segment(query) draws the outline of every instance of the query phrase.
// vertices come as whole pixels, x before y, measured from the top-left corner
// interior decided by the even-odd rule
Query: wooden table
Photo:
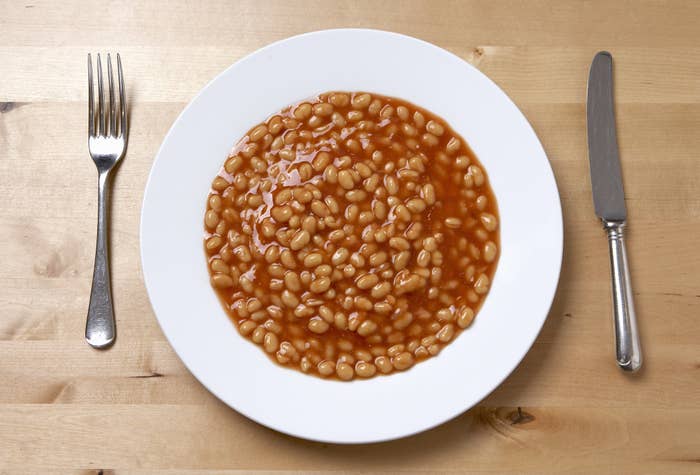
[[[222,2],[106,2],[101,11],[80,1],[0,1],[0,358],[0,473],[236,473],[383,472],[580,473],[698,473],[700,469],[700,197],[697,186],[700,170],[700,2],[423,1],[391,2],[258,1]],[[401,32],[430,41],[459,55],[489,75],[524,111],[544,144],[560,186],[565,222],[565,252],[559,291],[544,329],[527,357],[507,381],[477,407],[450,422],[419,436],[379,445],[340,446],[312,443],[284,436],[253,423],[218,401],[190,375],[161,334],[146,296],[139,261],[139,213],[145,182],[155,153],[173,120],[202,86],[232,62],[266,44],[301,32],[334,27],[373,27]],[[607,248],[603,232],[594,217],[588,174],[584,102],[588,66],[596,50],[609,49],[615,57],[618,127],[630,221],[628,246],[645,357],[645,369],[635,377],[622,373],[614,364]],[[112,221],[113,288],[120,335],[110,351],[92,351],[83,339],[94,252],[96,209],[96,172],[86,152],[86,52],[119,51],[123,57],[132,116],[129,152],[116,177]]]

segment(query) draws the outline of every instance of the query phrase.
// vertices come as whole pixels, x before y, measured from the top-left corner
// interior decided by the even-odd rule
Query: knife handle
[[[621,369],[632,372],[638,371],[643,363],[634,307],[633,298],[624,239],[624,223],[603,220],[604,228],[607,232],[609,245],[612,279],[613,312],[616,344],[616,354],[617,362]]]

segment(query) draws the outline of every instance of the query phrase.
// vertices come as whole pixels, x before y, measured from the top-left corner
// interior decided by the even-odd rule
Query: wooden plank
[[[536,45],[516,46],[506,43],[465,42],[451,46],[442,42],[435,42],[476,66],[498,84],[518,103],[584,103],[589,63],[599,49],[611,49],[615,59],[616,99],[618,103],[682,103],[695,104],[700,101],[700,85],[695,79],[700,73],[700,50],[684,44],[670,49],[656,44],[642,47],[603,43],[586,46]],[[123,61],[128,94],[132,101],[171,102],[187,102],[215,76],[239,59],[256,49],[239,42],[227,42],[199,47],[196,43],[186,46],[163,45],[150,47],[119,45]],[[86,79],[86,53],[104,52],[111,46],[100,44],[50,47],[46,46],[9,47],[0,42],[0,60],[9,73],[4,74],[0,101],[30,102],[85,101],[87,96]]]
[[[31,454],[42,454],[32,460],[32,467],[58,470],[93,469],[151,469],[177,467],[214,470],[235,467],[248,470],[334,470],[373,471],[411,469],[422,467],[435,471],[464,470],[512,472],[535,471],[542,473],[587,472],[616,469],[688,473],[697,468],[697,444],[693,444],[700,413],[669,409],[599,409],[520,407],[479,407],[429,432],[410,438],[383,444],[348,446],[313,443],[271,433],[219,403],[204,406],[134,405],[3,405],[0,409],[0,446],[7,447],[0,455],[0,465],[9,469],[22,469]]]
[[[488,406],[541,405],[547,407],[582,407],[605,408],[616,407],[697,410],[697,400],[700,390],[697,383],[696,342],[659,344],[655,339],[646,346],[649,363],[644,373],[634,380],[634,391],[629,394],[630,381],[615,367],[608,314],[586,321],[577,321],[578,317],[559,315],[555,309],[534,347],[508,380],[483,402]],[[45,341],[0,341],[0,371],[6,383],[0,387],[0,404],[196,404],[208,404],[215,400],[189,373],[165,341],[131,343],[125,340],[108,353],[91,352],[78,337],[71,342]],[[599,331],[586,330],[594,325],[600,327]],[[602,379],[607,383],[602,387],[597,383]],[[655,334],[653,328],[643,335]]]
[[[31,8],[22,3],[6,2],[0,30],[0,43],[13,46],[69,44],[82,46],[91,44],[107,46],[117,44],[141,46],[168,44],[179,47],[192,45],[239,44],[251,51],[267,43],[304,32],[328,28],[361,27],[401,31],[449,46],[467,43],[558,46],[562,43],[595,46],[606,44],[667,47],[697,44],[696,20],[700,15],[700,7],[694,2],[645,0],[566,2],[543,0],[524,2],[516,0],[470,0],[461,2],[420,0],[381,2],[362,0],[348,4],[318,0],[298,1],[275,0],[262,3],[246,0],[233,3],[222,0],[205,2],[195,5],[185,0],[172,1],[160,0],[136,5],[125,1],[112,2],[107,12],[94,8],[87,8],[79,0],[71,0],[57,4],[45,0],[31,2]]]

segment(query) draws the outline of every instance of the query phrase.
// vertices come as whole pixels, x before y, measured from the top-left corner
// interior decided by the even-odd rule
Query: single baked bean
[[[474,165],[470,165],[468,168],[468,174],[472,177],[474,185],[478,186],[482,186],[485,182],[485,178],[482,171],[478,166]]]
[[[463,156],[458,156],[455,160],[455,167],[460,170],[466,170],[471,162],[467,156],[461,155]]]
[[[387,191],[390,195],[395,195],[398,191],[399,187],[398,182],[394,176],[390,175],[386,175],[384,179],[384,185]]]
[[[229,183],[226,179],[217,176],[213,181],[212,184],[212,188],[215,190],[220,192],[225,190],[229,185]]]
[[[314,272],[318,277],[329,276],[332,274],[333,270],[329,265],[325,264],[321,264],[315,268]]]
[[[392,312],[393,310],[392,306],[387,302],[379,302],[374,304],[374,311],[379,314],[387,314]]]
[[[212,209],[211,209],[205,213],[205,225],[210,229],[214,229],[217,225],[219,222],[219,217],[217,213],[217,212]]]
[[[489,237],[489,236],[485,229],[479,228],[475,230],[474,229],[473,233],[476,238],[482,241],[486,241]]]
[[[351,101],[353,108],[358,109],[363,109],[368,107],[372,99],[370,95],[366,93],[354,95]]]
[[[416,260],[417,264],[422,267],[426,267],[430,264],[431,257],[430,253],[427,250],[423,249],[418,253]]]
[[[451,341],[454,335],[454,327],[452,323],[448,323],[441,328],[436,335],[438,340],[444,343]]]
[[[333,105],[326,103],[321,103],[313,105],[313,109],[313,113],[317,116],[323,117],[330,116],[333,112]]]
[[[390,105],[386,104],[380,111],[380,117],[383,119],[390,119],[393,115],[395,111],[394,107]]]
[[[410,249],[410,246],[409,241],[402,237],[392,237],[389,241],[389,245],[393,248],[400,251],[406,251]]]
[[[209,197],[208,203],[209,201],[209,206],[217,213],[221,212],[222,208],[222,201],[221,196],[213,194]]]
[[[264,348],[268,353],[272,353],[276,351],[279,347],[279,341],[277,335],[271,332],[264,335]]]
[[[434,266],[441,266],[443,263],[443,256],[441,252],[439,251],[434,251],[431,255],[431,261]]]
[[[398,219],[402,221],[407,222],[411,221],[411,214],[407,207],[405,205],[402,204],[398,205],[394,208],[394,213]]]
[[[454,319],[454,315],[450,309],[448,308],[442,308],[436,312],[436,317],[438,320],[442,322],[446,322],[450,321]]]
[[[406,208],[408,208],[410,212],[416,213],[420,213],[425,210],[426,206],[426,204],[422,199],[418,198],[416,198],[409,200],[406,204]]]
[[[410,368],[414,364],[414,360],[413,355],[407,352],[403,352],[394,357],[392,361],[394,367],[398,370],[404,370]]]
[[[369,289],[378,283],[379,279],[376,274],[364,274],[356,279],[356,283],[357,287],[364,290]]]
[[[228,288],[232,287],[234,284],[233,280],[230,275],[220,273],[216,273],[211,278],[211,282],[212,286],[219,289]]]
[[[258,326],[252,333],[251,339],[256,343],[260,344],[263,343],[264,338],[266,334],[266,331],[263,326]]]
[[[305,267],[313,268],[318,266],[322,263],[323,257],[320,253],[313,253],[309,254],[305,257],[303,262]]]
[[[373,99],[368,108],[368,111],[370,115],[377,115],[382,108],[382,102],[378,99]]]
[[[350,262],[353,266],[357,268],[361,268],[365,266],[365,260],[361,253],[356,252],[351,254],[350,258]]]
[[[259,147],[258,144],[252,143],[247,143],[240,152],[245,158],[250,158],[257,152]]]
[[[354,377],[354,372],[353,368],[350,364],[346,363],[338,363],[336,367],[336,373],[339,379],[346,381],[350,380]]]
[[[357,329],[357,333],[363,336],[368,336],[376,331],[377,327],[376,323],[371,320],[366,320],[360,324]],[[371,303],[370,306],[371,309]]]
[[[305,230],[300,230],[295,233],[290,242],[290,248],[293,250],[298,250],[302,248],[307,245],[310,240],[310,233]]]
[[[409,116],[409,112],[407,108],[405,106],[401,105],[396,108],[396,112],[399,118],[403,121],[404,121],[408,120]]]
[[[301,103],[296,109],[293,114],[296,119],[303,120],[309,118],[312,112],[312,108],[311,104],[307,103]]]
[[[345,118],[341,114],[337,112],[333,112],[331,119],[334,125],[340,128],[344,127],[347,123]]]
[[[245,336],[247,336],[251,334],[257,327],[257,323],[249,320],[247,320],[239,323],[238,329],[241,334]]]
[[[224,262],[223,260],[219,259],[215,259],[211,261],[210,266],[212,271],[215,272],[226,274],[230,274],[230,270],[229,265]]]
[[[459,308],[457,315],[457,324],[460,328],[464,329],[471,325],[473,321],[475,316],[474,312],[471,308],[464,306]]]
[[[374,362],[376,366],[379,371],[385,374],[389,373],[393,370],[393,366],[390,359],[386,356],[377,356]]]
[[[205,246],[207,250],[210,254],[215,252],[219,250],[223,244],[223,241],[220,236],[213,236],[207,240]]]
[[[268,122],[268,129],[271,134],[276,135],[280,133],[282,131],[283,127],[283,122],[281,117],[279,116],[273,116]]]
[[[478,210],[483,211],[485,210],[488,203],[488,199],[485,195],[481,195],[477,197],[476,202],[476,206]]]
[[[352,110],[354,111],[349,111],[346,116],[348,121],[353,122],[357,122],[363,119],[363,115],[362,111],[358,110]]]
[[[357,310],[364,311],[368,311],[372,309],[373,305],[371,301],[367,298],[363,296],[355,296],[354,299],[354,305]]]
[[[350,278],[354,276],[356,272],[356,268],[351,264],[348,264],[344,266],[342,271],[344,276],[348,278]]]
[[[325,203],[319,200],[313,200],[310,205],[311,211],[319,217],[324,218],[329,216],[330,212],[328,208]]]
[[[426,126],[426,130],[430,133],[436,136],[442,136],[444,132],[444,127],[439,123],[433,120],[431,120],[427,122]]]
[[[238,258],[239,261],[244,262],[249,262],[253,259],[247,246],[240,245],[234,248],[233,251],[234,256]]]
[[[376,367],[374,364],[363,361],[358,361],[355,366],[355,371],[358,376],[364,378],[369,378],[375,375],[376,371]]]
[[[350,173],[348,170],[342,170],[338,172],[338,181],[341,186],[347,190],[350,190],[354,188],[354,182]]]
[[[493,214],[487,213],[481,213],[480,219],[484,227],[487,231],[492,232],[496,230],[498,226],[497,220]]]
[[[267,135],[268,131],[268,130],[266,126],[261,124],[262,125],[260,125],[253,129],[249,135],[249,139],[253,142],[255,142],[263,138],[266,133]]]
[[[344,107],[349,104],[350,98],[347,94],[343,93],[334,93],[329,96],[328,100],[331,104],[337,107]]]
[[[336,366],[334,362],[324,360],[324,361],[320,362],[317,367],[318,372],[323,376],[328,376],[334,373],[336,369],[335,370],[335,366]]]
[[[375,299],[380,299],[384,297],[391,292],[391,284],[388,282],[381,282],[373,286],[371,292],[371,296]]]
[[[364,190],[358,189],[352,189],[354,190],[347,191],[345,194],[346,199],[351,202],[359,202],[365,200],[367,196],[367,194]]]
[[[275,220],[279,222],[288,222],[292,215],[292,210],[290,206],[285,205],[281,207],[273,207],[270,213]]]
[[[423,337],[420,341],[421,345],[427,347],[433,344],[437,341],[437,338],[433,335],[429,335],[425,337]]]
[[[459,229],[461,227],[462,223],[460,219],[455,217],[446,217],[444,223],[445,221],[445,225],[449,228],[455,229]]]
[[[393,256],[392,261],[394,269],[398,271],[405,269],[409,261],[410,257],[410,251],[401,251]]]
[[[487,241],[484,245],[484,259],[489,263],[494,261],[498,252],[496,244],[491,241]]]
[[[318,334],[322,334],[329,330],[329,325],[326,321],[319,317],[315,317],[310,319],[308,323],[308,329],[312,332]]]
[[[460,140],[455,137],[452,137],[448,142],[447,146],[446,147],[446,151],[448,154],[452,154],[456,153],[459,149],[461,145],[461,144]]]
[[[281,295],[281,299],[284,304],[285,305],[290,308],[296,308],[299,304],[299,300],[297,296],[289,290],[285,289]]]
[[[395,319],[393,323],[393,327],[398,330],[402,330],[408,327],[413,321],[413,314],[409,312],[405,312]]]
[[[415,127],[410,124],[406,123],[401,124],[401,129],[404,135],[408,137],[412,137],[416,135],[417,135],[417,131]]]
[[[478,294],[482,295],[487,293],[489,289],[489,284],[490,284],[488,276],[485,274],[481,274],[476,280],[474,284],[474,291]]]
[[[331,282],[329,278],[324,276],[311,282],[309,287],[312,292],[317,293],[322,293],[326,291],[330,286]]]
[[[422,224],[417,221],[409,225],[404,234],[406,238],[410,240],[414,240],[418,239],[421,235],[422,231]]]
[[[481,256],[481,251],[475,244],[471,243],[469,245],[469,250],[471,257],[475,260],[479,260]],[[469,258],[465,256],[462,258],[468,260]]]

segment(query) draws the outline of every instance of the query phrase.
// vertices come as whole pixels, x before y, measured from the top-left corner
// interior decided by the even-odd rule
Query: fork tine
[[[114,137],[118,136],[116,135],[116,113],[115,102],[114,85],[111,58],[110,54],[108,52],[107,57],[108,83],[109,85],[109,109],[108,113],[109,119],[109,134]]]
[[[105,135],[105,127],[104,104],[103,77],[102,73],[101,60],[100,54],[98,52],[97,57],[97,64],[98,86],[98,112],[97,116],[98,134],[101,135]]]
[[[88,54],[87,60],[88,70],[88,131],[90,136],[94,135],[95,122],[94,109],[93,77],[93,74],[91,58],[91,54]]]
[[[120,56],[117,52],[117,63],[118,75],[120,103],[120,136],[125,137],[128,132],[127,115],[127,106],[125,96],[125,90],[123,78],[122,66]]]

